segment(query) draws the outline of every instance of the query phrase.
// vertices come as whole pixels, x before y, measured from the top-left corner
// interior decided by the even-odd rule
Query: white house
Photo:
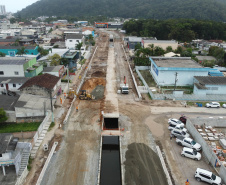
[[[81,34],[68,34],[70,35],[66,35],[65,43],[66,47],[66,48],[71,49],[76,49],[74,48],[78,45],[76,44],[83,42],[84,44],[84,36]]]
[[[8,89],[10,91],[16,92],[20,92],[19,91],[18,89],[30,78],[24,77],[0,77],[0,94],[7,93]]]

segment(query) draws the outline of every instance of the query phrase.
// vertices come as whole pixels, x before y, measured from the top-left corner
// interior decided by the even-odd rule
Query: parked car
[[[201,181],[207,182],[207,183],[215,185],[222,185],[222,181],[221,178],[215,175],[212,172],[199,168],[198,167],[195,173],[195,176],[196,180],[200,182]]]
[[[189,138],[181,137],[183,136],[178,136],[176,139],[176,143],[179,145],[194,149],[197,151],[200,151],[202,148],[200,144],[195,142],[193,139]]]
[[[186,132],[185,132],[182,130],[174,128],[171,132],[172,136],[175,137],[181,136],[186,137],[190,137],[190,135]]]
[[[223,104],[222,107],[225,108],[226,108],[226,104]]]
[[[168,121],[169,124],[180,124],[183,123],[179,120],[174,118],[170,118]]]
[[[174,129],[175,128],[181,130],[185,131],[183,132],[188,132],[186,128],[184,128],[184,124],[183,123],[179,124],[173,124],[171,123],[168,128],[170,131]]]
[[[179,119],[182,123],[186,124],[187,118],[186,116],[182,115],[181,116]]]
[[[217,102],[209,102],[211,103],[206,103],[206,107],[209,108],[219,108],[220,106],[221,105]]]
[[[201,159],[201,154],[194,149],[189,148],[185,147],[183,147],[181,154],[182,157],[187,157],[198,161],[199,160]]]

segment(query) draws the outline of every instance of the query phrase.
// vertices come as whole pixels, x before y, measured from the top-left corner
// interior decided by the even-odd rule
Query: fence
[[[15,185],[22,185],[24,183],[25,179],[27,176],[29,172],[27,168],[28,167],[26,167],[23,172],[19,178],[18,177]]]
[[[38,139],[42,132],[45,125],[48,121],[51,115],[51,112],[49,111],[47,111],[47,115],[46,116],[39,127],[36,133],[33,138],[33,142],[36,143]]]
[[[143,98],[142,97],[140,91],[139,92],[138,87],[134,76],[130,65],[128,61],[128,59],[124,49],[123,44],[122,46],[123,50],[126,57],[126,60],[128,64],[131,75],[136,89],[138,96],[139,99]]]
[[[186,127],[194,139],[194,140],[200,144],[201,144],[203,153],[208,161],[214,168],[217,160],[220,165],[221,163],[214,152],[212,150],[205,140],[202,137],[193,125],[191,121],[188,119],[186,123]],[[224,166],[221,166],[218,170],[216,169],[214,170],[218,171],[219,174],[224,182],[226,182],[226,170]]]

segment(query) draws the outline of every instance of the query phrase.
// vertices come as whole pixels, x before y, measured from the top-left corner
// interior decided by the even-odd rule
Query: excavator
[[[81,93],[77,94],[74,90],[70,90],[68,94],[69,98],[70,97],[73,95],[79,97],[80,100],[92,100],[96,98],[92,95],[86,92],[86,90],[82,90]]]

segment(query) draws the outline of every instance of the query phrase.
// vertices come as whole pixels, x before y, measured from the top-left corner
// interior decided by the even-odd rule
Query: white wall
[[[25,76],[24,73],[23,65],[0,65],[0,71],[3,71],[4,73],[4,75],[0,75],[0,77],[23,77]],[[19,74],[17,75],[15,75],[15,72],[19,72]]]
[[[66,48],[71,49],[75,49],[75,48],[77,44],[82,42],[82,39],[66,39],[65,43],[66,47]]]
[[[222,86],[224,85],[205,85],[207,89],[208,88],[206,91],[206,94],[225,94],[226,96],[226,85]]]
[[[175,83],[175,73],[177,72],[177,78],[178,80],[176,84],[178,86],[186,86],[193,85],[194,82],[193,79],[194,76],[208,76],[208,72],[206,71],[191,71],[193,70],[186,71],[175,71],[159,70],[158,72],[158,76],[156,73],[153,69],[152,65],[151,67],[151,73],[157,84],[161,86],[173,86]]]
[[[19,91],[18,88],[20,88],[23,84],[16,83],[16,85],[15,83],[16,87],[13,87],[13,83],[8,83],[8,90],[13,91]],[[0,95],[2,91],[6,91],[6,84],[3,84],[3,87],[0,86]]]
[[[206,90],[205,89],[203,90],[198,89],[195,85],[194,87],[193,92],[193,94],[200,95],[204,95],[205,97],[206,93]]]
[[[59,72],[43,72],[43,74],[49,74],[59,77]]]

